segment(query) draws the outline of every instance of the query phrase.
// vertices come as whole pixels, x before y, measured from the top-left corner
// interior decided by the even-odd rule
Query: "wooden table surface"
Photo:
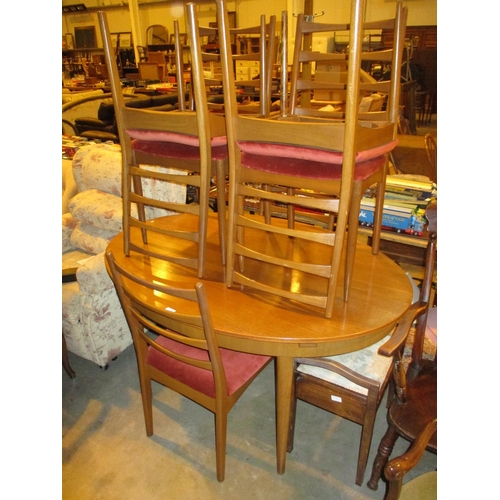
[[[224,270],[220,260],[217,219],[210,216],[208,227],[207,261],[204,279],[213,321],[221,347],[276,357],[277,383],[276,389],[277,405],[277,471],[284,474],[294,358],[298,356],[311,357],[338,354],[363,348],[376,342],[390,332],[397,321],[409,307],[412,297],[411,285],[403,270],[382,253],[374,257],[368,245],[358,244],[349,303],[342,301],[342,286],[338,287],[333,316],[328,320],[321,309],[297,303],[255,290],[246,289],[238,284],[229,290],[224,283]],[[118,234],[108,246],[119,263],[135,274],[147,279],[153,279],[175,286],[193,286],[198,281],[196,271],[133,252],[128,258],[123,253],[122,234]],[[244,261],[250,272],[262,274],[271,281],[280,280],[292,289],[318,289],[324,285],[319,279],[299,277],[289,271],[281,272],[266,265],[252,265],[248,259]],[[284,242],[254,234],[256,245],[272,245],[277,252],[293,252],[321,258],[325,253],[320,245]],[[160,225],[178,225],[186,228],[195,224],[194,218],[188,214],[157,219],[152,223]],[[169,248],[184,254],[195,253],[193,243],[171,239],[167,241]],[[167,240],[159,234],[150,233],[149,245],[163,246]],[[145,297],[156,305],[165,306],[157,296]],[[284,220],[273,219],[273,224],[287,224]],[[139,238],[139,232],[132,229],[132,238]]]

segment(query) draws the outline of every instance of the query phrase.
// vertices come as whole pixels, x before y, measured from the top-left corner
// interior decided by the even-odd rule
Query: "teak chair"
[[[194,289],[181,289],[147,281],[130,274],[115,261],[112,253],[108,252],[106,256],[113,280],[130,328],[136,350],[147,437],[153,435],[152,396],[151,381],[155,381],[192,400],[214,413],[215,417],[216,467],[218,481],[224,481],[226,447],[227,415],[250,384],[271,360],[268,356],[250,354],[219,348],[211,318],[206,293],[202,282],[197,283]],[[158,300],[155,306],[144,300],[144,293],[154,293]]]
[[[394,372],[394,377],[396,389],[396,397],[389,407],[388,414],[388,428],[380,443],[368,485],[370,489],[377,490],[381,473],[387,463],[397,438],[401,436],[410,442],[414,441],[422,428],[437,417],[437,360],[427,360],[423,358],[423,349],[428,309],[417,321],[411,356],[411,362],[406,372],[403,363],[397,363]],[[430,236],[427,251],[424,277],[421,285],[420,300],[428,304],[436,258],[437,210],[437,203],[433,203],[426,209],[426,214]],[[437,452],[437,435],[433,435],[426,446],[429,451]],[[378,353],[387,356],[392,354],[381,347]]]
[[[124,253],[128,256],[131,250],[196,269],[200,278],[204,275],[207,223],[209,204],[210,174],[215,171],[217,185],[219,233],[222,263],[225,263],[225,174],[228,154],[224,118],[208,112],[205,92],[201,85],[193,85],[196,102],[196,111],[178,111],[164,112],[147,109],[136,109],[125,106],[105,13],[99,11],[99,19],[107,65],[110,69],[110,82],[115,109],[122,153],[123,168],[122,177]],[[167,200],[147,195],[143,188],[143,182],[149,179],[196,187],[199,193],[199,202],[187,204],[185,197],[180,200]],[[176,213],[189,214],[194,217],[194,222],[182,232],[158,228],[153,221],[147,221],[145,208],[167,210]],[[191,56],[195,81],[200,81],[203,73],[199,46],[191,43]],[[189,245],[184,254],[173,254],[169,251],[168,240],[172,237],[183,238]],[[165,245],[155,248],[148,244],[147,231],[155,231],[165,235]],[[137,204],[137,215],[132,209],[133,203]],[[148,164],[166,168],[150,168]],[[132,232],[130,228],[137,228],[141,231]]]
[[[352,195],[355,170],[365,173],[380,170],[386,162],[385,154],[392,145],[394,125],[381,123],[366,126],[357,120],[357,102],[350,98],[345,121],[337,122],[330,120],[303,121],[292,119],[266,119],[237,113],[232,57],[226,9],[223,0],[217,0],[217,12],[224,84],[226,127],[227,131],[230,169],[228,239],[226,270],[226,285],[231,286],[235,283],[268,292],[282,297],[322,308],[327,317],[331,318]],[[324,213],[338,213],[335,231],[325,230],[318,226],[280,228],[257,217],[248,217],[243,206],[248,198],[295,205]],[[300,248],[302,239],[330,247],[331,256],[326,263],[303,258]],[[269,254],[255,249],[250,238],[245,238],[244,233],[249,229],[267,232],[269,239]],[[319,295],[308,293],[307,287],[295,286],[304,282],[306,274],[324,282],[324,293]],[[280,266],[283,270],[283,280],[279,283],[267,281],[263,265]],[[360,50],[359,31],[352,30],[350,47],[354,57]],[[357,95],[358,66],[351,65],[349,75],[349,81]],[[323,198],[304,197],[294,193],[293,189],[304,189],[324,194]],[[245,273],[248,260],[260,263],[254,273]],[[266,186],[282,186],[290,195],[266,189]],[[359,25],[362,13],[355,10],[353,19]],[[279,250],[278,245],[278,240],[285,246]],[[290,252],[284,247],[290,246]]]
[[[355,484],[362,485],[370,448],[377,410],[390,380],[394,364],[399,360],[411,326],[415,318],[426,311],[426,302],[416,302],[401,319],[392,334],[371,346],[356,352],[322,358],[296,358],[295,364],[294,387],[288,445],[289,453],[293,450],[296,404],[299,399],[359,424],[362,428]],[[388,357],[379,355],[378,351],[384,349]]]
[[[432,419],[421,431],[416,438],[407,452],[387,463],[384,470],[388,485],[384,500],[412,500],[416,499],[437,500],[437,471],[430,471],[414,478],[403,485],[403,480],[406,474],[417,465],[423,455],[427,444],[437,429],[437,419]]]
[[[406,27],[407,9],[398,1],[394,18],[360,24],[337,24],[314,22],[302,13],[298,15],[291,78],[288,117],[304,120],[319,118],[337,120],[346,120],[348,100],[354,100],[351,109],[356,106],[357,120],[367,122],[365,126],[378,122],[394,125],[392,140],[384,147],[385,162],[380,162],[377,168],[364,170],[363,165],[355,165],[352,198],[348,226],[345,301],[348,296],[358,230],[361,199],[368,188],[376,183],[376,201],[372,245],[373,254],[379,252],[388,159],[396,144],[400,96],[400,79]],[[317,49],[330,36],[332,41],[341,36],[347,37],[351,30],[359,30],[363,41],[367,32],[384,31],[386,40],[392,33],[393,43],[392,48],[374,51],[366,51],[361,40],[357,51],[342,53],[321,51]],[[363,65],[376,63],[389,65],[390,80],[378,81],[362,69]],[[348,91],[348,78],[347,67],[352,63],[358,69],[356,90],[351,86]],[[296,214],[290,210],[288,217],[292,222]],[[333,218],[330,216],[329,227],[333,227]],[[364,1],[358,7],[364,10]]]

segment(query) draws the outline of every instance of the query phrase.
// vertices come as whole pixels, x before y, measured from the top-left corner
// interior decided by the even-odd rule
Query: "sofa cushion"
[[[105,251],[105,250],[112,238],[116,236],[118,232],[111,231],[88,225],[83,222],[79,222],[75,229],[73,231],[70,238],[71,243],[74,248],[80,249],[90,253],[95,254]]]
[[[122,229],[122,218],[123,214],[122,205],[122,198],[96,189],[90,189],[77,194],[72,198],[68,204],[69,211],[74,218],[91,226],[119,233]]]
[[[79,192],[91,189],[95,189],[109,193],[120,197],[122,192],[121,181],[122,168],[121,153],[120,145],[95,144],[89,147],[82,148],[78,150],[73,159],[73,175]]]

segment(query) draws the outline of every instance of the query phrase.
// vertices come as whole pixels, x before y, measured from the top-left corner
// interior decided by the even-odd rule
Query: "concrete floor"
[[[364,484],[361,488],[354,483],[361,426],[299,401],[294,450],[288,455],[285,475],[278,475],[276,471],[275,444],[274,365],[270,364],[245,393],[229,415],[227,447],[226,478],[222,484],[215,477],[214,419],[209,411],[161,386],[154,383],[154,435],[148,439],[145,432],[135,354],[132,345],[104,370],[91,362],[69,352],[70,362],[77,378],[71,380],[62,369],[62,474],[63,500],[127,500],[272,499],[301,500],[306,499],[383,499],[386,485],[381,481],[378,492],[371,491],[366,486],[378,444],[386,428],[385,399],[379,408]],[[421,462],[409,477],[437,468],[437,456],[427,452]],[[407,449],[408,443],[400,438],[393,453],[398,454]]]

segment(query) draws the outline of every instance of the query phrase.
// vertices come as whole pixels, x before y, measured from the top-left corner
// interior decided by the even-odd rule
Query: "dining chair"
[[[370,489],[376,490],[382,472],[388,461],[398,436],[402,436],[406,440],[413,442],[422,428],[437,417],[437,355],[432,359],[424,359],[424,341],[426,333],[429,301],[437,255],[437,203],[433,203],[426,209],[426,216],[428,223],[429,240],[426,252],[426,261],[419,299],[428,305],[424,313],[417,320],[411,354],[411,361],[407,367],[401,361],[396,364],[394,372],[395,392],[396,396],[389,406],[387,417],[388,427],[379,445],[374,462],[370,479],[367,484]],[[437,453],[437,437],[435,433],[429,440],[426,449],[432,452]],[[381,347],[379,353],[385,356],[390,356],[391,352]]]
[[[344,354],[320,358],[299,358],[295,359],[294,382],[294,394],[292,405],[287,452],[293,451],[297,399],[298,399],[355,422],[362,426],[355,483],[361,485],[363,480],[369,453],[377,410],[389,384],[393,367],[399,359],[411,327],[416,318],[426,311],[426,302],[416,302],[400,320],[393,332],[376,343],[364,349]],[[382,349],[391,352],[390,357],[377,354]]]
[[[124,100],[105,13],[98,13],[106,61],[110,71],[110,81],[122,153],[123,169],[122,174],[124,251],[127,256],[133,251],[196,269],[199,277],[203,277],[205,261],[207,224],[211,175],[215,174],[217,188],[219,235],[222,263],[225,262],[225,237],[226,215],[225,182],[228,154],[224,118],[208,112],[205,92],[201,85],[193,85],[197,111],[173,111],[167,112],[126,107]],[[147,182],[154,184],[169,183],[173,186],[193,186],[199,191],[198,203],[186,203],[186,196],[169,200],[147,195],[142,185]],[[193,223],[182,231],[159,229],[153,221],[159,209],[161,213],[188,214],[192,215]],[[190,50],[195,81],[200,81],[203,73],[200,50],[195,44],[191,44]],[[175,254],[169,250],[168,239],[175,237],[186,241],[185,253]],[[148,244],[147,234],[151,230],[165,235],[165,244],[156,248]]]
[[[426,153],[429,161],[431,175],[429,176],[433,182],[437,182],[437,140],[434,136],[430,134],[426,134],[424,137]]]
[[[227,423],[228,414],[247,388],[272,359],[272,357],[245,353],[219,348],[210,313],[209,303],[203,283],[197,283],[193,289],[171,287],[155,281],[149,281],[132,274],[119,265],[111,252],[106,252],[106,259],[132,335],[136,352],[147,437],[153,435],[152,389],[151,382],[155,381],[190,399],[214,413],[215,417],[215,439],[217,480],[223,482],[225,475],[225,466]],[[157,296],[156,305],[144,298],[147,293]]]
[[[357,119],[367,126],[374,122],[393,123],[393,137],[385,152],[386,162],[380,163],[379,168],[368,171],[355,167],[354,181],[348,228],[345,299],[347,301],[354,259],[361,201],[367,189],[376,183],[376,204],[372,243],[372,250],[375,255],[379,251],[388,160],[395,146],[400,112],[401,72],[408,9],[398,0],[394,18],[365,22],[360,25],[323,23],[311,20],[303,13],[298,14],[291,77],[288,116],[304,120],[315,118],[345,120],[346,114],[347,98],[354,99],[357,105]],[[336,39],[347,41],[351,29],[358,29],[362,32],[359,50],[351,54],[345,46],[336,46]],[[351,61],[359,68],[356,92],[348,91],[347,68]],[[376,32],[380,36],[382,48],[371,49],[366,43]],[[371,75],[373,68],[379,68],[379,72],[385,74],[380,81]],[[288,217],[292,222],[296,213],[289,211]],[[332,228],[334,221],[331,215],[328,228]],[[333,47],[328,46],[329,40],[333,42]]]
[[[230,35],[225,2],[217,0],[217,13],[224,85],[226,127],[227,131],[230,173],[229,177],[228,230],[226,269],[226,284],[229,288],[235,283],[323,309],[325,316],[331,318],[344,243],[355,175],[367,177],[381,169],[386,162],[386,154],[393,146],[394,124],[379,122],[366,126],[357,120],[355,99],[350,99],[345,121],[323,120],[302,120],[283,118],[263,118],[237,113]],[[320,226],[302,225],[281,229],[256,214],[251,216],[245,206],[251,198],[286,205],[292,204],[307,210],[338,214],[335,231],[326,230]],[[330,246],[330,256],[327,262],[304,258],[301,248],[302,241],[312,241],[316,244]],[[252,246],[253,238],[244,234],[253,231],[265,231],[270,242],[266,249],[258,249]],[[324,282],[323,294],[311,294],[305,284],[305,275]],[[265,271],[266,266],[280,266],[283,271],[283,280],[270,282]],[[353,54],[360,51],[359,31],[352,30],[350,47]],[[358,66],[350,65],[349,81],[357,95]],[[306,196],[302,193],[307,190],[324,194],[323,198]],[[283,186],[284,193],[264,188],[267,186]],[[356,10],[354,18],[358,26],[362,15]],[[345,288],[349,288],[351,274],[347,273]]]
[[[406,474],[416,466],[422,457],[427,444],[437,429],[437,417],[427,424],[420,432],[408,450],[403,454],[392,459],[385,467],[385,477],[387,480],[387,488],[384,500],[412,500],[416,499],[437,500],[437,471],[429,471],[414,478],[404,484],[403,481]]]

